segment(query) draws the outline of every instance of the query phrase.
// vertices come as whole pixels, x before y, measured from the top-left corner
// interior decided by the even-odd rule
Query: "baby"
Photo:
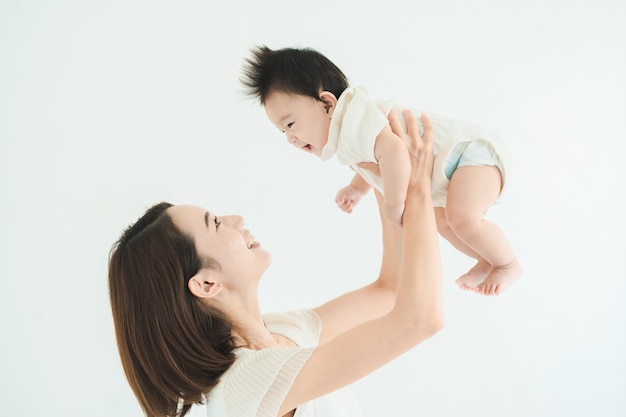
[[[383,195],[383,215],[400,226],[410,171],[409,157],[404,143],[390,129],[387,116],[392,107],[402,110],[391,101],[373,100],[364,87],[349,86],[347,78],[337,66],[322,54],[310,48],[286,48],[274,50],[262,45],[251,49],[251,57],[245,60],[241,80],[248,95],[260,101],[270,121],[285,134],[289,143],[324,160],[336,156],[339,162],[350,166],[355,173],[351,183],[337,192],[336,201],[340,208],[349,213],[365,194],[373,187]],[[513,163],[513,158],[507,143],[492,132],[474,125],[445,117],[433,116],[435,157],[432,178],[432,195],[439,233],[460,251],[477,260],[477,264],[455,281],[461,288],[486,295],[498,295],[522,276],[522,268],[506,236],[498,226],[483,218],[488,209],[503,195]]]

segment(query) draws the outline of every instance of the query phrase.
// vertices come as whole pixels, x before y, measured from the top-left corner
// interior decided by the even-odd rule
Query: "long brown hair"
[[[144,413],[149,417],[185,416],[194,403],[203,403],[205,396],[218,382],[220,377],[234,362],[234,344],[230,325],[221,314],[205,305],[187,289],[187,281],[202,268],[220,268],[213,259],[202,259],[197,252],[193,238],[179,231],[166,211],[172,204],[160,203],[152,207],[134,224],[128,227],[113,246],[109,258],[109,291],[118,350],[127,379]]]

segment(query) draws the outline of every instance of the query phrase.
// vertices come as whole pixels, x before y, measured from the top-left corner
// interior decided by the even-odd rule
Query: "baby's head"
[[[260,104],[265,105],[268,97],[275,92],[306,96],[318,100],[320,91],[328,91],[338,98],[348,86],[347,76],[331,61],[319,52],[309,48],[285,48],[273,50],[264,45],[259,45],[250,50],[252,56],[245,61],[240,80],[246,89],[246,95],[259,100]]]
[[[270,121],[286,135],[289,142],[300,149],[319,156],[328,139],[328,131],[332,115],[339,97],[348,86],[348,79],[341,70],[325,56],[310,48],[285,48],[271,51],[267,46],[261,45],[251,49],[252,56],[246,59],[240,79],[248,96],[257,99],[264,107]]]

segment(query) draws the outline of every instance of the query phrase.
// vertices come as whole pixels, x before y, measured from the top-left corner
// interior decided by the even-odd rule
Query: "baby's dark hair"
[[[338,98],[349,85],[347,77],[335,64],[322,54],[310,48],[285,48],[273,50],[264,45],[258,45],[250,50],[252,57],[245,59],[240,80],[245,89],[244,94],[250,98],[258,99],[262,106],[270,94],[277,91],[292,94],[302,95],[318,99],[320,91],[329,91]]]

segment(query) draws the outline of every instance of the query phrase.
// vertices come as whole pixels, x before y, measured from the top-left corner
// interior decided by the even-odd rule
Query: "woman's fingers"
[[[416,117],[412,111],[406,108],[403,112],[404,117],[407,127],[408,138],[408,142],[410,150],[414,150],[417,146],[417,142],[420,136],[419,133],[419,128]]]
[[[433,143],[434,137],[433,128],[432,123],[430,119],[426,114],[422,113],[421,116],[423,126],[424,130],[423,129],[422,139],[425,143],[426,145],[431,144]]]
[[[388,119],[392,130],[395,134],[402,138],[406,140],[405,130],[400,120],[398,113],[393,106],[388,115]]]
[[[414,181],[422,175],[430,176],[432,171],[433,155],[432,156],[434,135],[432,123],[430,119],[426,114],[422,113],[421,117],[423,128],[422,134],[420,136],[419,124],[414,112],[409,109],[403,109],[403,116],[406,124],[406,128],[401,121],[395,108],[392,108],[389,113],[388,118],[392,131],[398,136],[405,141],[410,155]]]
[[[421,115],[424,130],[421,138],[423,142],[424,146],[424,151],[427,155],[427,171],[429,176],[433,175],[432,174],[433,164],[433,153],[434,133],[432,123],[429,117],[423,113]]]

